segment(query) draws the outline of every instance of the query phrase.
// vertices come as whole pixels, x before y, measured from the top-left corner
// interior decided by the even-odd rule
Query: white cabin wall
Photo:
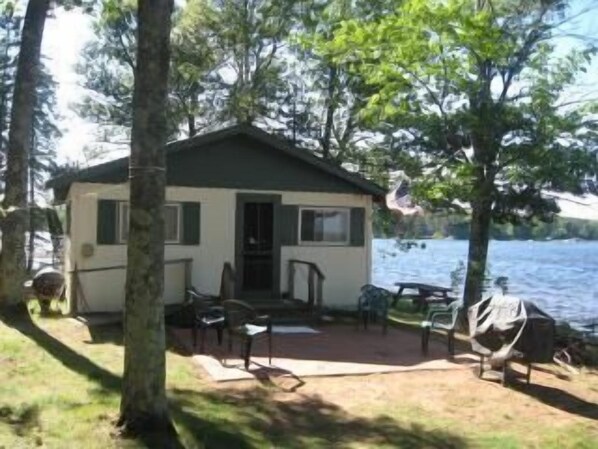
[[[283,247],[281,253],[281,292],[288,292],[288,282],[287,273],[289,259],[299,259],[314,262],[319,266],[326,278],[323,284],[323,293],[324,305],[336,308],[351,308],[356,305],[360,287],[370,281],[372,231],[371,224],[372,204],[371,197],[364,195],[332,194],[304,192],[283,192],[282,197],[282,203],[288,205],[334,207],[364,207],[366,210],[365,247],[341,246],[293,246]],[[303,266],[298,266],[295,281],[295,296],[302,299],[307,299],[307,269]]]
[[[192,283],[202,292],[218,294],[222,267],[225,262],[235,263],[235,213],[237,193],[245,192],[250,193],[281,194],[282,204],[305,206],[351,207],[366,207],[365,247],[340,246],[305,246],[281,247],[281,292],[287,291],[287,274],[288,260],[293,258],[316,262],[327,277],[324,283],[324,300],[326,306],[350,308],[355,306],[360,286],[370,281],[372,230],[371,223],[372,201],[370,196],[364,195],[280,191],[261,191],[226,189],[167,187],[166,200],[174,202],[192,201],[201,203],[201,228],[200,245],[165,245],[165,260],[193,258]],[[67,272],[76,266],[78,270],[126,264],[126,245],[96,245],[98,199],[128,200],[128,184],[113,185],[109,184],[74,183],[68,193],[71,204],[71,235],[69,249],[65,256]],[[80,274],[79,312],[112,312],[122,310],[124,303],[125,269]],[[165,276],[165,301],[170,304],[183,300],[184,269],[182,265],[166,265]],[[307,298],[306,290],[307,282],[302,282],[299,273],[295,281],[297,297]],[[86,243],[93,244],[94,252],[91,257],[84,257],[81,253],[81,247]]]
[[[202,189],[179,187],[167,187],[166,200],[174,202],[192,201],[201,203],[201,226],[200,245],[166,244],[165,249],[165,260],[193,258],[192,283],[203,292],[216,294],[219,290],[222,267],[225,262],[234,262],[234,214],[235,192],[227,189]],[[71,241],[70,257],[79,270],[126,264],[126,245],[96,245],[98,199],[109,199],[125,201],[128,199],[128,186],[124,184],[117,185],[99,184],[73,184],[70,197],[72,202]],[[122,310],[124,302],[125,269],[80,274],[79,311],[108,312]],[[183,264],[165,266],[165,286],[164,295],[166,304],[181,302],[184,297],[184,268]],[[86,242],[94,245],[94,254],[90,257],[82,257],[81,248]]]

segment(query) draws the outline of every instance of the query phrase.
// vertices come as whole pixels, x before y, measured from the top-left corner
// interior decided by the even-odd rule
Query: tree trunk
[[[479,301],[482,297],[485,277],[490,233],[492,202],[491,191],[488,191],[488,182],[482,179],[478,179],[476,187],[477,199],[472,202],[472,212],[470,230],[468,258],[467,271],[464,290],[464,303],[466,309]]]
[[[5,196],[2,208],[10,211],[2,223],[2,257],[0,261],[0,305],[4,308],[24,310],[21,303],[22,287],[25,276],[25,232],[27,228],[27,191],[28,155],[36,94],[37,82],[39,78],[40,52],[45,22],[49,6],[49,0],[29,0],[24,21],[15,80],[8,140],[6,173],[5,178]]]
[[[0,98],[0,154],[3,154],[4,140],[2,137],[4,135],[5,125],[7,121],[7,113],[6,109],[8,96],[8,89],[6,85],[8,81],[7,73],[10,67],[9,60],[9,50],[11,41],[10,28],[8,28],[5,39],[4,57],[5,65],[0,81],[2,84]]]
[[[130,213],[127,252],[126,296],[124,322],[124,369],[119,424],[127,435],[173,435],[174,431],[168,412],[165,390],[165,333],[163,291],[164,275],[164,223],[163,210],[165,194],[165,162],[164,147],[167,136],[166,107],[169,58],[169,40],[173,0],[139,0],[138,13],[138,43],[133,102],[133,117],[130,168]]]
[[[28,250],[27,265],[26,269],[27,273],[31,273],[33,267],[33,263],[35,246],[35,224],[34,215],[30,212],[29,223],[29,235]],[[30,154],[29,169],[29,210],[33,212],[35,205],[35,178],[33,166],[34,162],[33,158]],[[34,137],[34,132],[32,132],[32,145],[30,151],[33,152],[35,147]]]
[[[189,137],[193,137],[197,134],[196,121],[196,115],[198,112],[198,92],[199,88],[199,84],[194,82],[190,90],[190,98],[188,112],[187,114],[188,130]]]
[[[334,97],[336,84],[337,72],[336,67],[332,66],[329,69],[329,76],[327,89],[326,122],[325,120],[324,134],[322,140],[322,154],[324,158],[330,158],[330,148],[335,108],[336,107]]]
[[[195,119],[195,115],[190,113],[188,115],[187,113],[188,131],[188,137],[192,137],[196,135],[197,131],[196,132]]]

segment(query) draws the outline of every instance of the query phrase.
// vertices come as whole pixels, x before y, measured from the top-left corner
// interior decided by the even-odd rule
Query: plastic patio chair
[[[358,328],[360,321],[366,331],[371,320],[373,322],[381,319],[382,331],[385,336],[387,332],[389,304],[392,298],[392,293],[385,289],[370,284],[366,284],[361,289],[361,293],[358,299]]]
[[[186,290],[187,296],[187,303],[192,304],[194,317],[192,329],[193,341],[193,347],[197,348],[197,335],[199,329],[200,335],[200,349],[199,351],[202,355],[205,351],[205,340],[207,329],[214,328],[217,333],[218,344],[221,345],[222,341],[223,330],[225,326],[225,321],[224,312],[222,306],[215,305],[217,298],[209,296],[203,295],[195,290],[194,287]]]
[[[224,310],[225,324],[228,335],[228,352],[232,353],[233,337],[242,340],[244,349],[241,355],[244,360],[245,370],[249,370],[251,351],[253,342],[255,338],[266,336],[268,340],[269,364],[272,365],[272,323],[270,317],[266,315],[259,316],[253,307],[249,304],[243,301],[232,299],[221,302]]]
[[[427,314],[426,320],[422,321],[421,326],[422,331],[421,336],[422,353],[427,356],[428,350],[430,334],[432,330],[441,330],[447,332],[447,343],[449,355],[453,356],[455,351],[454,344],[454,336],[460,311],[463,306],[462,301],[455,301],[446,306],[438,306],[429,310]]]
[[[197,338],[198,330],[200,333],[200,353],[204,354],[205,346],[205,338],[207,329],[212,327],[216,329],[219,346],[222,342],[222,336],[225,323],[224,312],[220,302],[230,299],[234,296],[236,277],[234,269],[229,262],[225,262],[222,270],[219,295],[214,295],[201,292],[192,286],[185,291],[185,299],[184,308],[192,304],[193,310],[193,322],[191,326],[193,335],[193,347],[197,348]]]

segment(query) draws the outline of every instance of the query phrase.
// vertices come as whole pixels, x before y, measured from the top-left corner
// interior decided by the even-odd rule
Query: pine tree
[[[126,433],[138,434],[169,438],[175,434],[168,412],[165,388],[166,369],[165,350],[165,331],[163,293],[164,271],[164,229],[163,210],[165,194],[165,146],[167,135],[166,111],[168,72],[170,56],[169,41],[173,0],[139,0],[138,16],[139,34],[135,64],[130,165],[130,216],[127,255],[126,291],[124,325],[124,345],[125,351],[121,406],[119,423]],[[167,442],[153,439],[155,447],[172,447]]]
[[[7,151],[7,159],[4,177],[5,181],[5,194],[2,207],[6,214],[2,221],[2,256],[0,260],[0,304],[4,309],[23,310],[21,299],[23,282],[25,274],[25,232],[27,228],[27,187],[28,181],[27,170],[37,86],[39,75],[41,45],[45,22],[49,8],[49,0],[29,0],[24,20],[22,32],[13,92]]]

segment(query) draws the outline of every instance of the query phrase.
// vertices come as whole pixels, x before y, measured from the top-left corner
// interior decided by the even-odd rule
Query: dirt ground
[[[440,428],[450,428],[456,421],[464,433],[472,431],[476,434],[503,432],[507,435],[525,436],[526,446],[543,447],[542,441],[547,431],[555,433],[556,447],[560,447],[559,438],[566,438],[571,429],[582,428],[596,439],[583,439],[589,448],[598,448],[598,372],[585,370],[578,374],[571,374],[554,365],[534,365],[530,385],[526,385],[523,376],[525,367],[513,363],[512,369],[519,375],[505,388],[496,377],[486,375],[480,380],[476,372],[468,370],[406,372],[353,376],[317,377],[298,379],[284,377],[247,381],[212,383],[213,388],[230,392],[251,390],[260,382],[270,387],[271,398],[283,402],[299,402],[315,398],[338,407],[348,414],[370,419],[383,415],[410,424],[415,414],[419,417],[427,417]],[[204,380],[210,377],[197,366],[197,375]],[[563,447],[587,447],[583,446],[563,444]]]

